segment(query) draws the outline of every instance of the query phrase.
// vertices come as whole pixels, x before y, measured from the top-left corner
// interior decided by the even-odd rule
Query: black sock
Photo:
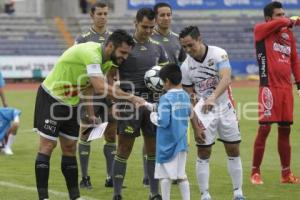
[[[106,143],[103,148],[104,156],[105,154],[106,163],[107,175],[110,177],[112,177],[112,166],[116,150],[116,144],[114,143]]]
[[[81,168],[81,173],[82,177],[87,177],[88,175],[88,168],[90,153],[91,150],[90,145],[91,142],[86,142],[81,140],[78,145],[78,149],[79,157]]]
[[[149,181],[150,191],[152,195],[155,195],[159,193],[159,180],[154,178],[155,166],[155,156],[147,156],[147,165],[148,175]]]
[[[123,187],[123,182],[125,177],[127,164],[127,159],[121,157],[117,155],[116,155],[114,159],[113,166],[113,181],[114,191],[114,195],[121,195],[122,185]]]
[[[78,169],[77,165],[76,156],[64,156],[63,154],[61,162],[61,170],[65,178],[65,179],[69,193],[70,200],[71,199],[75,199],[79,197],[80,197],[79,189],[78,184]]]
[[[143,146],[142,154],[143,156],[143,166],[144,172],[143,179],[149,179],[148,176],[147,161],[147,155],[145,151],[145,146]]]
[[[48,193],[48,184],[49,174],[50,162],[49,164],[50,157],[49,155],[41,154],[43,153],[38,153],[36,158],[35,165],[36,184],[38,192],[39,198],[40,199],[47,199],[49,198]]]

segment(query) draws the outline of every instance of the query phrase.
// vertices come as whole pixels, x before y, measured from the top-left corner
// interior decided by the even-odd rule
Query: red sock
[[[266,125],[260,125],[258,131],[255,141],[254,146],[253,158],[252,165],[252,175],[256,173],[260,173],[260,166],[262,162],[263,157],[265,148],[265,145],[266,141],[271,129],[271,126],[268,124],[264,124]]]
[[[289,139],[290,137],[290,126],[279,126],[278,129],[278,150],[280,158],[282,170],[281,168],[281,174],[283,177],[289,175],[291,172],[290,168],[291,154],[291,148]]]

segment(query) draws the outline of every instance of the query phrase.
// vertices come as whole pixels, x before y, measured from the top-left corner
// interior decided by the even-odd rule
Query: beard
[[[119,65],[121,65],[125,60],[121,57],[117,57],[116,52],[114,49],[113,52],[111,54],[110,58],[114,64]]]

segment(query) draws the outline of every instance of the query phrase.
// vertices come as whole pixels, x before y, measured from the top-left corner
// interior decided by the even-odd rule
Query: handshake
[[[157,126],[158,126],[158,116],[157,109],[157,105],[158,104],[154,103],[145,102],[144,106],[150,111],[151,111],[150,115],[150,119],[153,124]]]
[[[290,16],[290,20],[293,22],[293,26],[297,25],[300,26],[300,17],[298,16],[292,16],[291,18]]]

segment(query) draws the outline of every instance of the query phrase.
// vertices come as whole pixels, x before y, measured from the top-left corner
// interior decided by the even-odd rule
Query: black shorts
[[[125,135],[131,137],[136,137],[140,136],[140,131],[142,131],[143,135],[146,137],[156,137],[156,127],[150,120],[150,112],[147,108],[143,106],[138,109],[136,109],[132,103],[126,102],[120,102],[118,106],[118,110],[119,116],[117,122],[118,120],[118,129],[117,133],[121,135]]]
[[[37,129],[38,133],[42,136],[48,139],[53,140],[57,140],[58,136],[62,136],[69,139],[76,140],[78,139],[79,131],[79,121],[77,115],[77,106],[73,107],[62,103],[58,101],[52,97],[40,86],[38,89],[35,106],[34,121],[34,128]]]
[[[113,102],[108,98],[94,98],[92,102],[93,107],[95,116],[101,119],[101,122],[113,122],[115,121],[112,115],[112,108]],[[86,100],[82,99],[80,104],[78,108],[80,115],[81,123],[85,124],[89,124],[89,115],[88,117],[87,107],[89,103]]]

